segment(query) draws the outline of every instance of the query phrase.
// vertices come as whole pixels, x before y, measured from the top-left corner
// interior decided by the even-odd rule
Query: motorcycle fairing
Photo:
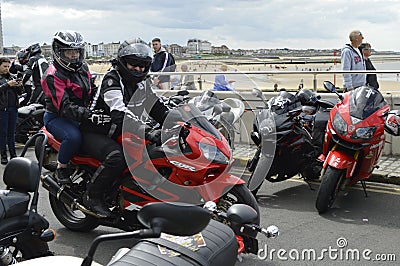
[[[334,168],[339,169],[347,169],[346,172],[346,178],[349,178],[353,176],[357,164],[357,160],[351,155],[339,150],[330,150],[325,160],[323,166],[324,169],[329,165]]]

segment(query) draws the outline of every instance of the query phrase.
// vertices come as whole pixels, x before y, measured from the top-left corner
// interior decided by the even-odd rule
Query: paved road
[[[274,184],[265,182],[259,193],[259,201],[262,225],[267,226],[271,224],[277,225],[281,232],[280,238],[267,240],[260,236],[260,248],[268,251],[265,259],[265,252],[260,253],[261,259],[254,255],[245,256],[243,262],[238,262],[237,265],[255,266],[262,265],[384,265],[397,265],[400,260],[399,244],[400,234],[400,221],[399,217],[400,209],[400,186],[368,183],[369,192],[368,197],[365,197],[361,187],[357,186],[346,194],[341,196],[331,212],[323,216],[318,215],[314,207],[318,183],[313,183],[310,187],[302,181],[295,178],[284,182]],[[53,215],[49,205],[47,191],[40,189],[39,212],[45,215],[57,233],[56,241],[49,243],[50,247],[56,254],[71,255],[81,257],[85,255],[92,240],[98,235],[110,232],[116,232],[120,230],[103,227],[99,227],[91,233],[76,233],[63,228]],[[95,257],[97,261],[103,264],[107,262],[119,247],[133,246],[134,241],[125,240],[106,243],[100,245]],[[361,256],[363,251],[365,256],[373,258],[379,254],[393,260],[391,253],[396,256],[397,262],[388,262],[368,261]],[[350,258],[358,252],[360,260],[346,260],[346,253]],[[322,260],[307,259],[314,251],[316,258],[323,256]],[[240,175],[240,170],[235,168],[231,171]],[[348,244],[340,249],[337,242],[339,238],[339,245]],[[279,254],[282,259],[278,258],[277,250],[282,249]],[[299,258],[296,262],[294,258],[298,252]],[[32,150],[27,155],[32,157]],[[301,259],[304,252],[306,259]],[[321,251],[327,250],[321,255]],[[339,258],[334,259],[338,254]]]

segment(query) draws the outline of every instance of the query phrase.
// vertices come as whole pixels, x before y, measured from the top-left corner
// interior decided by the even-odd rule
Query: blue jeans
[[[82,142],[82,138],[81,133],[79,127],[80,123],[71,119],[60,117],[57,114],[45,112],[43,119],[46,129],[57,139],[61,141],[60,148],[58,154],[58,162],[62,164],[67,164],[71,159],[79,150]]]
[[[9,107],[5,109],[7,110],[1,110],[0,113],[0,149],[2,150],[6,150],[6,145],[8,145],[9,150],[11,149],[15,149],[15,134],[16,128],[17,114],[17,107]]]

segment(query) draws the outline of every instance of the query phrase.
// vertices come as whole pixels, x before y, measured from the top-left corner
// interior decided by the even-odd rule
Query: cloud
[[[268,1],[254,0],[246,1],[242,0],[224,1],[220,0],[188,1],[173,0],[167,1],[132,1],[128,0],[112,1],[101,0],[71,1],[57,1],[41,0],[42,1],[2,1],[2,16],[4,43],[7,47],[13,44],[22,46],[32,42],[50,42],[53,34],[58,30],[71,29],[81,32],[87,42],[94,43],[120,41],[134,37],[140,37],[148,42],[157,35],[164,43],[186,45],[188,39],[197,38],[210,41],[214,46],[224,45],[236,49],[277,48],[324,49],[339,48],[348,42],[348,33],[354,29],[360,29],[376,50],[398,50],[399,37],[396,31],[400,21],[399,13],[400,3],[396,1],[295,1],[272,0]]]

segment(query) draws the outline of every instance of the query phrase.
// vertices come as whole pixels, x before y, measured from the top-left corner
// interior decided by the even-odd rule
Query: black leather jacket
[[[129,120],[132,133],[140,133],[139,131],[145,127],[145,123],[141,119],[148,114],[159,123],[162,124],[169,110],[151,88],[150,80],[147,79],[134,85],[128,85],[121,77],[116,69],[111,69],[103,78],[100,90],[96,94],[90,109],[95,113],[100,111],[103,114],[111,116],[111,122],[103,125],[86,125],[86,129],[90,126],[90,131],[108,135],[110,137],[115,138],[121,134],[125,115],[127,111],[132,113]]]
[[[0,110],[4,110],[8,107],[19,107],[18,96],[22,94],[22,88],[21,86],[17,87],[11,87],[6,83],[14,77],[10,74],[6,74],[4,75],[0,75]]]

